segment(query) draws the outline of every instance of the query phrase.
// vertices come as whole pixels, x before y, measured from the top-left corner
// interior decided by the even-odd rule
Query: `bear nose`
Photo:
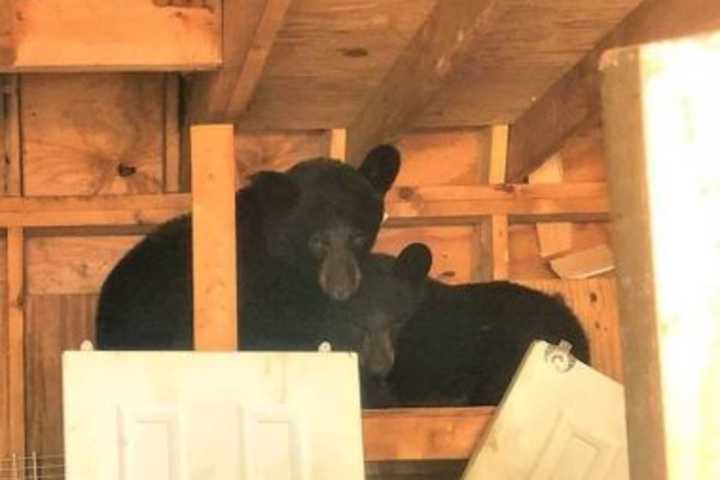
[[[361,272],[353,255],[333,250],[331,250],[325,258],[322,264],[319,279],[320,285],[323,291],[333,299],[339,301],[343,301],[347,300],[356,292],[359,287],[361,279]]]

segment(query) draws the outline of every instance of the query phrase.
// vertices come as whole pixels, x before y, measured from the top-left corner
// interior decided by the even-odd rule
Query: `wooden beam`
[[[193,297],[194,345],[196,350],[236,350],[238,336],[237,299],[235,183],[234,134],[232,125],[203,125],[191,127],[193,213],[192,217],[193,239]]]
[[[597,69],[600,56],[608,48],[629,45],[698,32],[720,27],[720,2],[713,0],[646,0],[613,30],[571,70],[559,80],[516,121],[511,128],[508,163],[508,182],[517,182],[536,168],[546,159],[556,152],[565,140],[579,130],[600,121],[600,77]]]
[[[505,183],[506,179],[508,141],[509,135],[509,129],[508,125],[495,125],[491,127],[490,136],[490,153],[488,179],[489,183]]]
[[[508,7],[505,2],[486,0],[467,1],[461,0],[447,0],[437,3],[427,20],[409,43],[381,84],[373,93],[365,107],[348,127],[348,159],[351,164],[357,165],[372,147],[380,143],[391,141],[408,128],[444,85],[446,80],[466,59],[472,42],[480,32],[493,27],[493,23]]]
[[[717,478],[720,471],[720,360],[720,278],[717,273],[720,262],[720,228],[715,220],[720,202],[720,171],[718,160],[720,141],[717,131],[717,114],[720,104],[717,88],[720,83],[720,33],[609,52],[602,60],[604,119],[609,160],[610,190],[622,329],[631,478],[657,479]],[[716,2],[705,2],[707,18],[720,8]]]
[[[283,23],[292,0],[265,0],[264,7],[259,18],[255,18],[256,12],[252,10],[252,3],[241,0],[225,0],[223,7],[223,65],[220,71],[201,75],[194,81],[191,103],[191,117],[194,122],[232,122],[244,112],[253,95],[262,74],[277,33]]]
[[[509,247],[508,228],[509,220],[507,215],[500,215],[494,214],[481,220],[475,227],[477,242],[477,248],[481,253],[478,268],[479,277],[476,281],[506,280],[509,275]],[[500,184],[505,182],[506,173],[508,134],[508,125],[496,125],[491,127],[490,138],[490,151],[487,175],[488,182],[492,184]]]
[[[509,215],[513,221],[597,220],[605,217],[608,208],[607,201],[606,187],[604,183],[577,183],[560,185],[544,184],[522,184],[400,187],[391,190],[386,197],[386,211],[389,216],[388,225],[398,224],[403,221],[421,218],[425,221],[442,218],[461,220],[473,219],[487,215]]]
[[[10,452],[22,458],[25,451],[25,389],[24,384],[25,370],[25,351],[24,347],[25,335],[24,300],[24,236],[22,228],[15,227],[7,229],[7,310],[6,314],[8,334],[8,369],[5,388],[8,393],[8,416],[9,448]]]
[[[14,35],[15,9],[15,0],[0,0],[0,66],[6,66],[11,65],[15,62],[16,52]]]
[[[366,461],[401,460],[467,459],[472,453],[477,439],[491,419],[494,412],[494,407],[476,407],[472,408],[432,408],[385,410],[364,410],[363,415],[363,432]]]
[[[163,112],[164,118],[164,160],[163,164],[164,170],[164,191],[170,193],[178,193],[181,189],[181,167],[180,144],[181,140],[180,129],[179,107],[180,103],[179,80],[178,75],[173,73],[169,73],[165,75],[165,95]]]
[[[3,129],[2,133],[4,141],[2,146],[4,157],[3,167],[4,171],[4,181],[3,188],[5,195],[18,196],[22,194],[23,187],[22,174],[20,137],[19,80],[18,75],[9,75],[2,79],[2,103]]]
[[[121,5],[103,0],[85,0],[80,4],[63,0],[14,0],[15,8],[10,14],[15,18],[15,58],[12,64],[0,64],[0,72],[79,71],[137,70],[141,71],[160,70],[168,71],[199,70],[217,68],[220,64],[220,13],[218,8],[159,7],[151,0],[125,0]],[[7,0],[3,0],[0,6],[4,11]]]
[[[484,253],[480,262],[480,277],[477,281],[506,280],[509,276],[509,256],[508,219],[508,215],[491,215],[477,226],[479,241],[479,247]]]
[[[166,194],[162,195],[112,195],[92,197],[83,196],[73,197],[0,197],[0,227],[60,227],[148,225],[158,224],[189,211],[191,207],[191,197],[187,194]]]
[[[579,221],[606,219],[607,207],[606,187],[604,183],[579,183],[558,185],[537,185],[519,184],[456,186],[396,187],[387,194],[386,207],[392,225],[415,219],[424,221],[428,218],[464,220],[493,214],[508,215],[513,222],[550,221],[560,218],[571,218]],[[191,207],[191,196],[187,194],[164,194],[160,195],[107,195],[92,197],[85,196],[11,197],[0,197],[0,227],[20,226],[28,228],[57,227],[154,225],[188,212]]]

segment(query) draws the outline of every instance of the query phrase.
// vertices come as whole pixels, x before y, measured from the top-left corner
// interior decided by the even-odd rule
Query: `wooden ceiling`
[[[506,181],[518,181],[551,154],[580,127],[598,121],[600,113],[598,63],[605,49],[720,27],[720,3],[716,0],[125,0],[121,8],[102,0],[0,0],[0,72],[71,71],[191,71],[189,112],[193,122],[229,121],[246,130],[292,130],[345,129],[346,156],[352,163],[377,142],[395,140],[399,134],[412,128],[477,126],[493,124],[511,124]]]
[[[352,124],[395,63],[409,49],[416,33],[431,14],[438,0],[294,0],[291,5],[279,30],[253,97],[240,123],[246,128],[305,129],[342,127]],[[489,7],[502,10],[490,27],[483,30],[473,41],[468,54],[414,125],[421,127],[442,127],[510,123],[552,84],[568,70],[612,28],[638,4],[639,0],[497,0]]]

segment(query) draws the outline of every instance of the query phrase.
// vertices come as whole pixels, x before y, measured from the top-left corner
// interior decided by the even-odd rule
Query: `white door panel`
[[[490,426],[483,437],[463,476],[467,480],[484,479],[503,480],[628,480],[628,463],[623,389],[621,385],[546,343],[538,341],[530,347]]]
[[[364,474],[357,358],[348,353],[172,352],[66,352],[63,358],[63,374],[67,480],[194,480],[233,479],[268,480],[363,479]]]

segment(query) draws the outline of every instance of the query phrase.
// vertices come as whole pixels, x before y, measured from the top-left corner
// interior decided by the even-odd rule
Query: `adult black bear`
[[[376,340],[368,344],[376,350],[360,353],[361,359],[365,358],[364,386],[370,406],[475,405],[494,405],[499,402],[530,343],[536,338],[558,343],[562,338],[573,345],[573,356],[584,362],[589,362],[589,350],[586,337],[575,315],[562,301],[538,291],[508,282],[493,282],[450,286],[426,277],[432,261],[431,252],[425,245],[416,243],[405,248],[394,265],[406,273],[399,276],[386,265],[393,265],[391,257],[378,256],[374,261],[382,266],[367,276],[357,295],[335,309],[343,309],[345,314],[334,317],[350,319],[365,328],[365,338]]]
[[[266,171],[252,175],[249,186],[236,193],[237,211],[238,264],[243,267],[239,275],[238,293],[241,324],[239,331],[240,345],[245,349],[314,349],[323,338],[321,314],[328,302],[345,300],[357,290],[361,281],[361,267],[374,243],[383,216],[384,196],[396,177],[400,161],[398,150],[385,144],[372,150],[357,170],[338,161],[322,158],[301,162],[284,173]],[[191,255],[191,219],[186,215],[164,224],[145,238],[122,258],[104,282],[101,292],[96,320],[97,344],[99,349],[142,350],[190,349],[193,345]]]

